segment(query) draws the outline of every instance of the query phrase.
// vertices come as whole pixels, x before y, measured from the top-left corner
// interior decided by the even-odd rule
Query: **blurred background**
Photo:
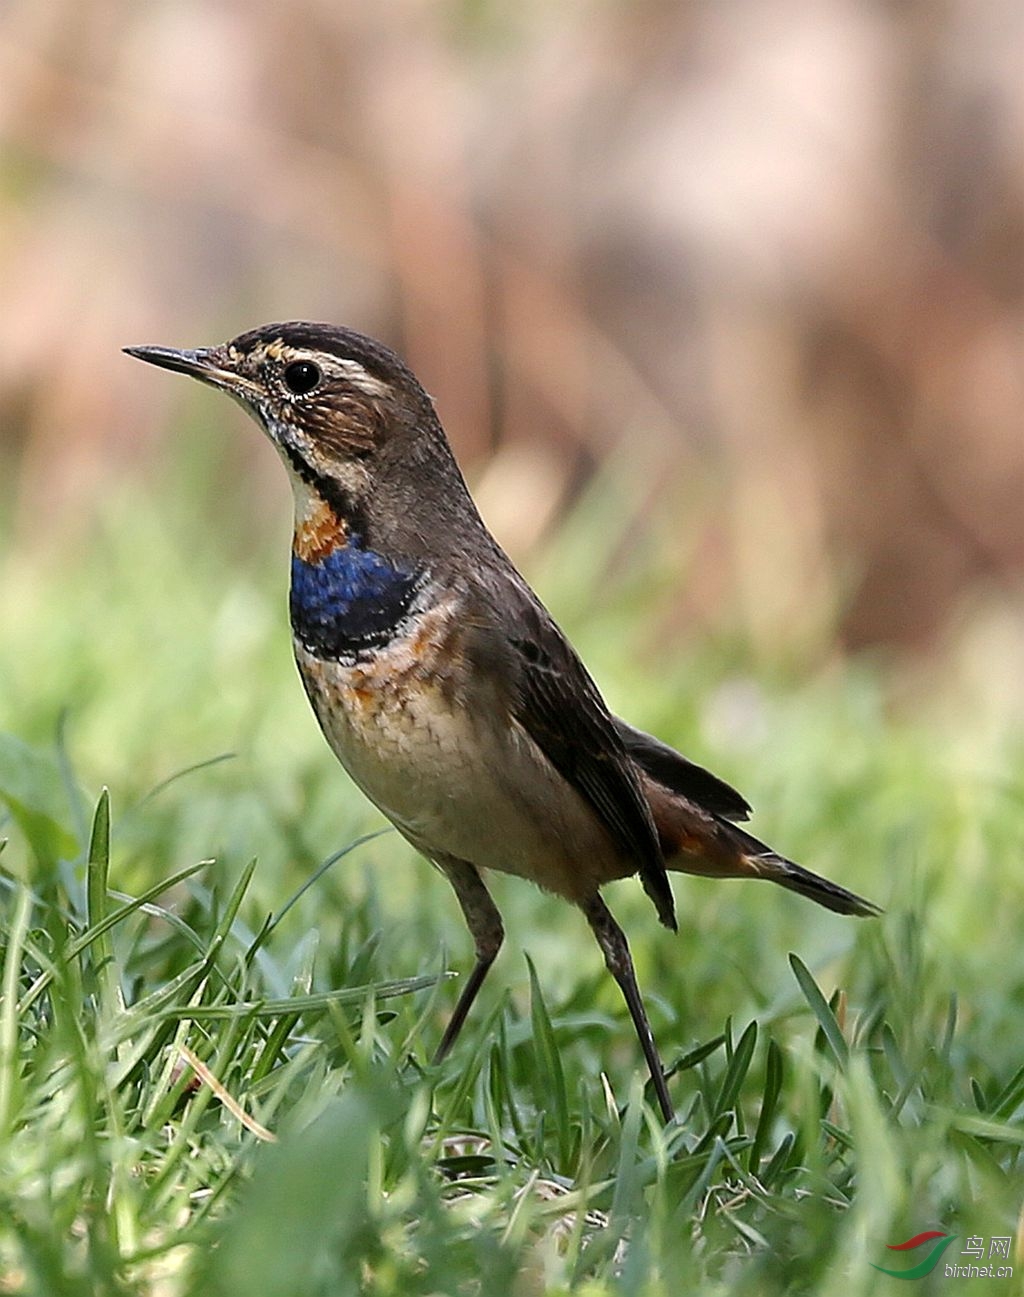
[[[284,484],[272,455],[225,404],[121,357],[123,344],[206,345],[271,319],[322,318],[381,336],[403,353],[431,392],[488,520],[515,558],[536,574],[549,540],[585,497],[601,517],[590,552],[597,592],[630,564],[646,572],[648,646],[743,643],[746,656],[811,669],[869,650],[905,682],[949,666],[1023,711],[1024,569],[1024,364],[1024,11],[1016,0],[912,0],[893,6],[846,0],[394,3],[6,0],[0,15],[0,478],[8,626],[40,577],[74,580],[66,557],[88,551],[123,483],[139,502],[192,490],[207,510],[181,537],[180,565],[196,561],[197,527],[229,532],[240,563],[270,530],[276,547],[288,531]]]

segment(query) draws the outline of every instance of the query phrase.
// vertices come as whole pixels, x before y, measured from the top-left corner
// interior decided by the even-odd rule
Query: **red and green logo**
[[[945,1232],[933,1230],[920,1233],[901,1243],[887,1245],[888,1249],[899,1252],[910,1252],[929,1244],[931,1245],[921,1261],[907,1269],[891,1269],[871,1263],[874,1269],[899,1279],[910,1280],[921,1278],[929,1274],[937,1264],[941,1256],[949,1245],[957,1236],[945,1234]]]

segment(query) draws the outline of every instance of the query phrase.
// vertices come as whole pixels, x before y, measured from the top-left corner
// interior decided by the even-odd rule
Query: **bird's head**
[[[298,492],[311,487],[328,502],[360,508],[382,479],[394,475],[394,466],[404,464],[397,476],[407,478],[418,462],[426,465],[440,458],[453,463],[429,398],[409,368],[386,346],[353,331],[326,324],[294,322],[262,326],[222,345],[193,351],[150,346],[126,348],[127,353],[150,363],[190,375],[235,397],[257,420],[282,455]]]

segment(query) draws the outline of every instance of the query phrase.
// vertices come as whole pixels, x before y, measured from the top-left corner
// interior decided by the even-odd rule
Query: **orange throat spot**
[[[344,524],[326,503],[320,502],[309,516],[297,522],[293,540],[293,553],[307,563],[319,563],[336,549],[346,544],[349,539]]]

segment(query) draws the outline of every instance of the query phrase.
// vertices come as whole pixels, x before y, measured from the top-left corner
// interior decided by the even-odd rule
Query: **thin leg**
[[[665,1080],[663,1068],[639,990],[631,957],[625,935],[597,893],[581,905],[604,955],[606,965],[622,991],[644,1053],[664,1120],[669,1123],[675,1115]]]
[[[435,1064],[443,1060],[456,1040],[479,990],[503,942],[504,932],[501,917],[476,868],[466,862],[450,858],[442,858],[436,862],[452,884],[475,943],[477,961],[459,996],[456,1006],[434,1057]]]

